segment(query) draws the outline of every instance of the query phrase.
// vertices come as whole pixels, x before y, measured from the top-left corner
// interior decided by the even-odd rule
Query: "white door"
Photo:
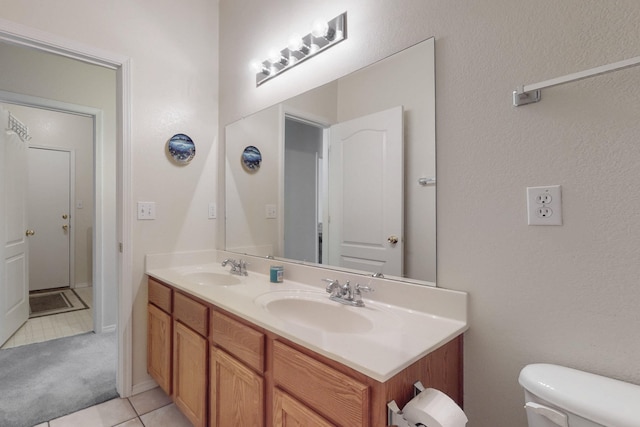
[[[6,124],[6,111],[1,111],[5,114],[0,114],[3,123],[0,132],[0,196],[2,203],[0,209],[0,249],[1,253],[0,276],[0,346],[28,319],[29,312],[28,297],[28,248],[26,232],[26,207],[27,175],[27,143],[22,141],[15,133],[3,131]]]
[[[29,228],[35,230],[35,235],[30,239],[29,252],[29,289],[32,291],[70,286],[70,187],[71,183],[70,178],[71,153],[67,151],[31,147],[29,151],[29,159],[28,220]]]
[[[402,276],[403,263],[403,110],[400,106],[332,126],[329,167],[329,220],[328,247],[330,264],[376,273],[398,276]]]

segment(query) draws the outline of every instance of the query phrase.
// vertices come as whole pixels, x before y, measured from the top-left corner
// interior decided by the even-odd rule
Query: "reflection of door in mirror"
[[[358,270],[402,277],[403,269],[403,134],[403,111],[401,106],[336,124],[331,127],[331,140],[329,164],[329,212],[330,220],[328,225],[327,242],[329,264]]]

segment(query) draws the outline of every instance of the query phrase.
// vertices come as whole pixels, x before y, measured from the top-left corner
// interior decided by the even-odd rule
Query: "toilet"
[[[549,364],[532,364],[523,368],[519,376],[519,382],[525,392],[525,406],[529,427],[640,427],[640,386],[617,380],[565,367]]]

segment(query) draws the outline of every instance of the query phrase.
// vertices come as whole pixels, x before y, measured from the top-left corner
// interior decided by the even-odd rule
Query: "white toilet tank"
[[[519,382],[525,390],[525,404],[529,427],[640,427],[640,386],[569,368],[550,364],[531,364],[522,369],[519,378]]]

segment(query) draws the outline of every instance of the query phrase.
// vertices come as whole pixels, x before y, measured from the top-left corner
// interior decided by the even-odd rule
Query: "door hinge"
[[[119,242],[119,252],[122,253],[123,251],[123,243],[121,242]]]

